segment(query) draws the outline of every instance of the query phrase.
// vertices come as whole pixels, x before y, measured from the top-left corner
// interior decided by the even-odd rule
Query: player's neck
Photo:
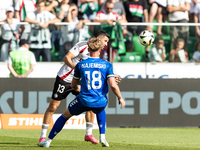
[[[98,51],[96,52],[90,52],[90,57],[97,58],[99,58],[99,52]]]

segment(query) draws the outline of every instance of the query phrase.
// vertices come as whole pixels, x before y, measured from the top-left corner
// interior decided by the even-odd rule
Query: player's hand
[[[119,100],[119,104],[121,104],[121,108],[123,108],[125,106],[125,102],[123,98],[119,98],[121,99],[117,99]]]
[[[114,25],[112,24],[116,21],[107,19],[107,23],[110,25]]]
[[[57,1],[55,0],[52,1],[52,6],[55,7],[57,7],[59,5]]]
[[[70,6],[68,4],[64,4],[62,5],[61,6],[61,10],[64,10],[62,11],[67,12],[68,11]]]
[[[115,75],[115,80],[117,84],[121,82],[122,79],[117,75]]]
[[[42,28],[45,29],[48,27],[49,23],[50,22],[46,22],[44,23]]]
[[[81,85],[77,85],[77,89],[75,89],[76,91],[80,93],[81,89]]]

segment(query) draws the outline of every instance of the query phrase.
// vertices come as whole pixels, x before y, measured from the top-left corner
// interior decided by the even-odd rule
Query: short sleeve
[[[69,50],[75,57],[79,55],[79,53],[80,49],[78,45],[77,44],[75,45]]]
[[[148,9],[147,1],[145,0],[143,0],[143,5],[144,9],[143,7],[144,11],[146,9]]]
[[[113,68],[112,64],[109,64],[108,71],[107,78],[111,77],[115,77],[113,70]]]
[[[56,16],[50,12],[46,11],[45,12],[47,15],[49,20],[52,20],[56,18]]]
[[[33,53],[31,56],[31,63],[30,61],[31,65],[35,65],[36,63],[35,55]]]
[[[81,77],[80,73],[79,66],[80,63],[78,63],[75,67],[74,74],[73,78],[79,80]]]
[[[195,14],[199,14],[200,13],[199,9],[200,11],[199,7],[200,9],[200,3],[197,3],[195,7],[194,8],[194,12]]]
[[[122,13],[122,14],[126,14],[123,4],[120,2]]]
[[[102,11],[98,11],[96,17],[97,20],[101,20],[102,19],[101,15],[103,12]]]
[[[8,59],[8,64],[12,64],[12,60],[9,54]]]
[[[36,20],[35,16],[35,12],[30,12],[32,13],[28,13],[27,16],[28,18],[32,20]]]

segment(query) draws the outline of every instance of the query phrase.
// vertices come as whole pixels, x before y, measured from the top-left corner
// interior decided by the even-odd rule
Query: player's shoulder
[[[75,45],[79,47],[86,46],[87,46],[87,41],[80,41],[75,44]]]
[[[121,16],[117,13],[113,12],[111,13],[116,16]]]
[[[105,68],[109,68],[112,67],[112,64],[108,61],[100,58],[99,63],[103,64]]]
[[[112,65],[109,61],[102,59],[101,58],[102,62],[103,62],[107,64]]]
[[[97,14],[104,14],[104,12],[100,10],[100,11],[97,12]]]

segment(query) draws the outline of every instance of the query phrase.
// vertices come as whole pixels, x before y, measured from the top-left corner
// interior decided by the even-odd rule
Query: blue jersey
[[[104,107],[107,105],[107,98],[108,88],[107,79],[110,77],[114,77],[113,68],[112,64],[107,61],[104,60],[99,58],[89,58],[87,59],[82,61],[77,64],[75,68],[74,79],[81,79],[81,91],[78,97],[84,106],[93,107],[93,108]]]

